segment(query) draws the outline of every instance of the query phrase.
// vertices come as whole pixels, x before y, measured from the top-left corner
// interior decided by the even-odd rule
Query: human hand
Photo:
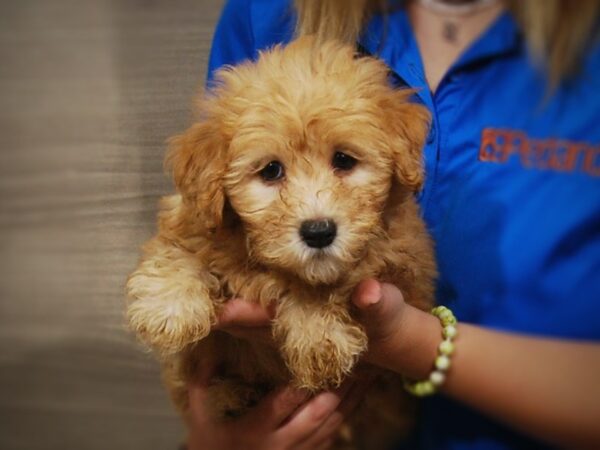
[[[257,340],[274,346],[271,329],[271,322],[275,315],[275,311],[274,307],[268,308],[264,308],[257,303],[246,301],[242,299],[233,299],[225,303],[217,318],[217,322],[212,329],[222,330],[236,337],[248,340]]]
[[[310,399],[308,392],[287,387],[276,390],[263,399],[257,406],[238,419],[223,421],[216,421],[207,414],[206,407],[207,387],[205,383],[192,385],[189,390],[190,412],[188,450],[236,450],[241,448],[249,450],[325,450],[331,447],[343,422],[359,403],[370,383],[370,379],[348,379],[338,390],[321,393]]]
[[[352,301],[357,308],[358,319],[365,328],[369,341],[369,349],[377,347],[382,343],[389,341],[402,327],[406,305],[404,298],[400,290],[393,285],[379,282],[373,279],[365,279],[356,288],[353,294]]]
[[[355,290],[352,297],[352,301],[356,307],[356,318],[365,328],[369,341],[368,352],[363,356],[367,362],[402,374],[415,379],[419,379],[428,375],[431,368],[431,363],[435,357],[441,333],[439,322],[435,317],[406,303],[400,290],[393,285],[379,282],[373,279],[367,279],[360,283]]]

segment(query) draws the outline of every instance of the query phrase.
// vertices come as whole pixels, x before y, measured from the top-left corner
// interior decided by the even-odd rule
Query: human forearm
[[[530,435],[549,442],[571,448],[600,448],[600,430],[597,423],[600,418],[600,387],[598,380],[600,373],[600,345],[533,337],[492,331],[462,323],[456,343],[457,350],[453,359],[453,367],[442,390],[447,394],[495,417]]]
[[[452,366],[441,391],[534,437],[570,448],[600,448],[600,433],[597,423],[600,413],[600,388],[596,380],[600,374],[600,345],[532,337],[492,331],[466,324],[460,324]],[[406,305],[401,308],[393,307],[401,293],[388,285],[383,285],[383,302],[373,311],[363,308],[363,316],[369,329],[369,322],[378,324],[378,329],[389,327],[395,331],[372,340],[367,358],[371,362],[415,379],[425,378],[431,370],[441,336],[441,327],[437,318]]]

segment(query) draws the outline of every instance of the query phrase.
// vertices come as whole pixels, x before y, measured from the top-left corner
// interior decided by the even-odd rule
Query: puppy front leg
[[[360,355],[367,347],[367,338],[363,330],[349,315],[346,304],[310,302],[287,298],[281,302],[276,319],[273,324],[275,337],[281,345],[282,354],[287,366],[292,374],[292,382],[299,387],[315,391],[339,386],[343,380],[352,370]]]
[[[130,326],[142,341],[162,354],[174,354],[190,343],[200,340],[208,334],[215,319],[215,313],[210,291],[216,287],[217,281],[204,271],[196,257],[187,251],[158,236],[147,243],[144,248],[145,255],[134,273],[129,277],[126,288],[129,301],[127,311]]]

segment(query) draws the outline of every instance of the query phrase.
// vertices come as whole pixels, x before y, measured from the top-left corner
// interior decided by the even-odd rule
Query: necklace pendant
[[[458,35],[458,26],[453,22],[445,22],[443,28],[443,36],[446,41],[454,43],[457,41]]]

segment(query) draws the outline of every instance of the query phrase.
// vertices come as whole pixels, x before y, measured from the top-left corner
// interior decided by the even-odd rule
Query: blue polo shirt
[[[548,94],[545,74],[531,63],[523,38],[510,14],[502,15],[456,62],[444,77],[434,95],[428,90],[418,48],[405,11],[399,9],[385,20],[375,15],[356,47],[367,53],[380,56],[388,65],[398,85],[418,89],[415,100],[425,104],[434,117],[424,151],[426,182],[419,198],[423,216],[436,243],[436,253],[440,274],[436,301],[452,308],[459,320],[501,330],[572,339],[600,340],[600,48],[590,48],[578,75]],[[257,51],[291,39],[295,20],[290,1],[285,0],[228,0],[215,33],[209,68],[209,81],[213,71],[224,64],[232,64],[257,57]],[[445,449],[471,449],[546,448],[441,395],[424,402],[420,427],[410,448]]]

